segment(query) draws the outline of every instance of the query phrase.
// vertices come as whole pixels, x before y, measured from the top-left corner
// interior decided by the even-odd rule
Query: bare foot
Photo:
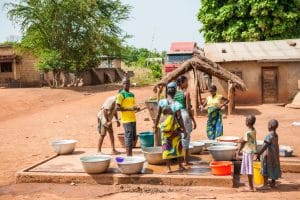
[[[187,169],[182,166],[181,165],[178,169],[178,171],[183,171]]]
[[[194,164],[190,162],[189,162],[185,163],[184,162],[184,166],[189,166]]]
[[[268,185],[264,185],[262,186],[257,188],[257,190],[270,190],[270,187]]]
[[[167,169],[166,172],[168,173],[172,173],[171,169]]]
[[[122,153],[116,150],[114,150],[110,153],[113,155],[118,155]]]

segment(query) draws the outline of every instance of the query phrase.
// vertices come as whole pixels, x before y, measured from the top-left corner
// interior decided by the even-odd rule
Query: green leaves
[[[225,0],[221,1],[215,0],[202,0],[202,4],[198,14],[198,19],[203,25],[202,29],[199,31],[204,33],[205,41],[208,42],[242,41],[255,41],[260,40],[283,39],[300,37],[300,0],[293,1],[283,0]]]
[[[128,37],[120,27],[120,23],[128,18],[130,10],[130,6],[122,4],[120,0],[88,0],[84,1],[80,0],[22,0],[18,3],[14,4],[6,4],[6,7],[9,8],[8,15],[13,21],[21,25],[23,32],[23,37],[21,43],[22,48],[33,53],[42,59],[38,68],[42,70],[52,66],[56,71],[57,68],[52,61],[59,58],[59,70],[81,72],[99,64],[101,60],[101,55],[112,56],[120,55],[121,48],[123,41]]]

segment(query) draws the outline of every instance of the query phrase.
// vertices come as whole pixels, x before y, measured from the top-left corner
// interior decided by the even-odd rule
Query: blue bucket
[[[141,132],[140,134],[139,132],[140,143],[142,148],[147,147],[153,147],[154,145],[154,133],[152,132]]]

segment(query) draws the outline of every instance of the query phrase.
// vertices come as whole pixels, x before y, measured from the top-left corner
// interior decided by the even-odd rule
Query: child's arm
[[[257,153],[257,159],[260,160],[260,156],[268,147],[271,143],[265,140],[264,142],[264,146],[263,147],[260,151],[260,152]]]
[[[192,112],[191,106],[191,102],[190,93],[188,92],[185,93],[186,99],[186,104],[189,115],[193,122],[194,128],[195,130],[196,128],[196,122],[194,116]]]

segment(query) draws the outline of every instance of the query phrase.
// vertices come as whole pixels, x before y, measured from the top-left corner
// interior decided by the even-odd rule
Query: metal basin
[[[143,168],[144,162],[146,161],[144,157],[134,156],[130,157],[125,157],[121,160],[120,158],[120,161],[117,161],[117,158],[116,161],[118,166],[121,173],[126,174],[134,174],[141,173],[141,172]]]
[[[212,143],[217,142],[214,140],[200,140],[196,142],[201,142],[205,144],[205,149],[206,149],[211,146]]]
[[[257,145],[257,152],[259,152],[263,147],[263,145],[264,141],[262,140],[258,140],[256,141]]]
[[[146,147],[142,149],[142,150],[144,154],[144,156],[149,164],[156,165],[160,165],[165,163],[165,161],[166,160],[162,159],[162,147]]]
[[[205,147],[205,143],[201,142],[192,142],[190,143],[193,147],[190,151],[191,154],[201,154],[203,151]]]
[[[80,160],[82,164],[84,170],[88,173],[101,173],[105,172],[108,168],[111,160],[111,156],[105,155],[91,155],[89,156],[85,156],[80,158]]]
[[[222,142],[238,142],[240,139],[240,137],[236,136],[222,136],[216,139],[219,141]]]
[[[237,148],[236,146],[212,146],[208,148],[214,160],[219,161],[230,161],[234,159]]]
[[[231,142],[216,142],[211,144],[213,145],[211,146],[237,146],[237,143]]]
[[[75,140],[55,140],[57,141],[53,141],[52,144],[53,150],[58,154],[70,154],[74,151],[76,144],[79,141]]]

